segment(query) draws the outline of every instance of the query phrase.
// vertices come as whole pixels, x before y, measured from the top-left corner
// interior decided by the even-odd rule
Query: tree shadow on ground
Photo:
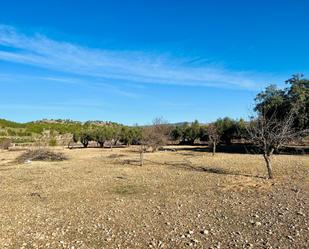
[[[180,169],[194,171],[201,172],[205,172],[213,174],[225,175],[236,176],[240,176],[254,178],[264,179],[266,178],[258,175],[254,175],[236,172],[232,172],[232,171],[217,167],[204,166],[200,166],[194,165],[188,160],[186,160],[179,162],[163,162],[163,163],[145,159],[145,161],[147,161],[155,164],[166,165],[176,169]]]
[[[235,143],[236,144],[227,145],[223,144],[217,146],[216,151],[217,152],[236,154],[260,154],[261,150],[257,147],[251,144],[247,144]],[[276,152],[276,154],[295,155],[304,155],[309,154],[309,147],[307,146],[285,146],[280,149],[280,152]],[[180,147],[175,149],[175,151],[180,152],[180,151],[203,152],[212,152],[212,148],[207,145],[196,145],[198,146],[186,147]]]
[[[114,149],[121,148],[125,148],[127,147],[123,145],[111,146],[113,147],[107,146],[105,146],[101,147],[97,145],[93,144],[89,145],[86,147],[82,146],[84,145],[75,144],[73,145],[71,145],[66,148],[73,150],[80,149],[86,150],[87,149]]]
[[[253,145],[249,144],[238,144],[226,145],[222,144],[224,145],[218,145],[216,149],[216,152],[230,153],[243,154],[254,154],[258,153],[258,148]],[[212,152],[212,148],[207,145],[201,145],[197,146],[187,147],[182,147],[176,148],[176,151],[184,151],[203,152]]]

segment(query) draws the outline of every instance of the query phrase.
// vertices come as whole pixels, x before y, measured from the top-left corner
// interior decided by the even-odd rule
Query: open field
[[[137,147],[112,149],[76,149],[72,150],[55,148],[68,156],[69,160],[61,162],[33,162],[26,164],[15,164],[14,159],[23,152],[0,151],[0,221],[0,248],[68,248],[72,249],[101,248],[271,248],[309,248],[309,156],[273,156],[274,180],[265,180],[266,169],[261,155],[230,154],[220,153],[213,157],[210,153],[199,151],[197,147],[177,147],[177,151],[163,151],[145,154],[145,163],[143,167],[138,166]]]

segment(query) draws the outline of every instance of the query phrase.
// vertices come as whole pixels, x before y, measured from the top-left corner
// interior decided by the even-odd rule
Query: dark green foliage
[[[309,128],[309,80],[303,78],[303,75],[297,74],[298,75],[293,75],[291,79],[287,80],[288,87],[284,89],[279,89],[273,85],[269,86],[263,91],[257,95],[255,99],[256,103],[255,110],[258,114],[267,118],[275,118],[281,121],[285,119],[287,113],[289,113],[292,111],[295,113],[294,128],[300,130]]]
[[[104,127],[100,127],[93,131],[93,140],[94,140],[98,143],[100,147],[104,147],[104,144],[106,140],[108,140],[106,132],[106,128]]]
[[[86,149],[86,147],[88,147],[90,141],[94,141],[95,139],[93,135],[93,134],[94,133],[89,130],[85,130],[81,132],[79,136],[80,141]]]
[[[115,132],[114,131],[114,127],[110,126],[103,126],[98,128],[93,131],[93,140],[97,142],[100,146],[100,147],[104,147],[105,140],[106,141],[111,141],[114,137]]]
[[[176,141],[180,140],[183,136],[183,131],[182,127],[178,126],[176,126],[171,130],[170,137],[172,140]]]
[[[309,80],[303,78],[303,75],[295,75],[290,79],[285,82],[289,84],[289,88],[286,89],[288,98],[290,103],[290,107],[292,108],[295,106],[297,113],[294,125],[300,129],[308,129],[309,127]]]
[[[80,139],[80,135],[79,132],[74,132],[73,135],[73,140],[76,144]]]
[[[220,141],[224,142],[225,144],[229,145],[231,144],[233,139],[239,139],[245,136],[246,129],[245,128],[245,123],[242,119],[238,121],[227,117],[226,117],[222,119],[218,119],[214,124],[216,126],[218,134],[220,135]]]
[[[209,141],[209,136],[208,127],[209,125],[200,125],[197,120],[190,125],[188,123],[181,126],[176,126],[171,130],[170,134],[170,138],[174,141],[178,141],[182,144],[189,144],[193,145],[197,140],[202,141]],[[238,139],[242,138],[246,136],[245,121],[241,119],[239,121],[226,117],[222,119],[219,119],[210,125],[213,125],[214,125],[218,134],[220,141],[226,144],[231,144],[233,139]]]
[[[270,116],[276,113],[276,117],[280,119],[282,119],[289,108],[289,102],[287,101],[287,97],[285,91],[281,89],[279,89],[274,85],[269,85],[271,86],[266,87],[264,91],[260,92],[256,97],[255,99],[256,103],[254,110],[261,114],[266,116]]]
[[[142,136],[141,128],[137,127],[131,127],[123,126],[121,129],[119,137],[120,137],[120,142],[121,142],[128,146],[131,145],[136,145],[140,143]]]
[[[200,136],[200,126],[198,121],[196,120],[189,126],[185,127],[183,134],[183,141],[184,141],[189,144],[191,144],[193,145],[196,139],[198,139]]]
[[[179,141],[180,144],[188,144],[193,145],[195,141],[201,137],[201,127],[198,121],[196,120],[191,124],[185,123],[182,125],[173,127],[170,132],[170,139],[174,141]]]
[[[90,141],[95,141],[100,147],[104,147],[105,142],[109,142],[110,147],[114,146],[119,141],[127,145],[133,144],[137,144],[140,139],[140,133],[139,128],[133,127],[120,126],[120,125],[113,123],[108,124],[110,125],[97,125],[85,123],[79,131],[73,133],[73,141],[82,143],[84,147],[88,147]]]
[[[95,136],[94,132],[92,130],[85,128],[84,129],[77,131],[73,133],[73,140],[76,144],[76,142],[81,142],[85,148],[88,147],[90,141],[94,141],[95,140],[94,136]]]

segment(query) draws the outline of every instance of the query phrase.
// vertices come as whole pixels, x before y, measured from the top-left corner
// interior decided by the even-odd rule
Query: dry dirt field
[[[196,147],[177,147],[178,151],[163,151],[145,154],[145,165],[141,168],[136,161],[139,157],[135,147],[118,149],[71,149],[55,148],[68,156],[69,160],[61,162],[33,162],[25,164],[17,164],[12,161],[22,152],[0,151],[0,248],[22,248],[26,249],[39,248],[101,249],[126,248],[258,248],[309,248],[309,156],[275,156],[273,161],[275,180],[265,180],[266,171],[262,157],[258,155],[225,154],[221,153],[213,157],[210,153],[202,152]]]

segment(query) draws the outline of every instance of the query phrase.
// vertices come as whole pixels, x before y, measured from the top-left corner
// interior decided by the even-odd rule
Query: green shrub
[[[49,146],[57,146],[57,140],[55,138],[51,138],[53,139],[50,139],[49,144]]]

